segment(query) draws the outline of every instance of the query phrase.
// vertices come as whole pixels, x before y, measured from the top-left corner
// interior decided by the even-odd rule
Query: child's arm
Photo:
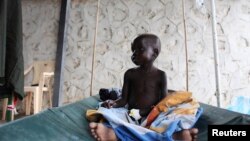
[[[126,105],[128,100],[129,85],[129,80],[131,73],[131,71],[129,70],[125,72],[124,78],[124,82],[122,90],[122,95],[120,99],[116,100],[116,105],[113,106],[115,107],[122,107]]]
[[[159,103],[163,98],[165,98],[168,93],[167,86],[167,77],[165,72],[163,71],[162,70],[161,77],[161,85],[160,83],[161,87],[160,85],[161,91],[159,99]]]
[[[122,90],[122,94],[121,98],[118,99],[114,101],[112,100],[107,100],[101,105],[107,108],[113,108],[124,107],[127,103],[128,98],[129,86],[129,80],[131,73],[131,71],[130,70],[126,71],[126,72],[124,76],[124,82]]]

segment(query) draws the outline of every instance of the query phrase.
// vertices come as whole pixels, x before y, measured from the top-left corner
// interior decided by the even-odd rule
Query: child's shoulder
[[[164,71],[160,69],[156,68],[158,73],[161,75],[166,76],[166,75],[165,71]]]
[[[134,73],[138,71],[138,68],[132,68],[128,69],[125,73],[125,74],[129,74]]]
[[[134,77],[136,75],[137,69],[135,68],[131,68],[129,69],[125,72],[124,77],[127,79]]]

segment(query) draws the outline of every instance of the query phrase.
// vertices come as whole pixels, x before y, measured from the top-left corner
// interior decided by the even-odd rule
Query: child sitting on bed
[[[131,48],[133,53],[131,58],[134,64],[139,67],[129,69],[125,73],[124,78],[124,82],[122,90],[122,98],[115,100],[106,100],[102,105],[103,107],[110,108],[114,108],[123,107],[126,105],[128,106],[129,114],[132,115],[133,119],[142,122],[141,120],[145,118],[156,104],[160,102],[167,94],[167,81],[165,72],[155,67],[153,63],[159,54],[161,50],[161,44],[159,39],[156,35],[150,34],[142,34],[137,37],[133,42]],[[92,134],[96,140],[101,141],[109,141],[118,140],[116,135],[112,128],[107,127],[101,123],[90,122],[90,127]],[[195,127],[191,129],[186,129],[173,134],[173,138],[177,140],[195,140],[197,136],[198,131]]]

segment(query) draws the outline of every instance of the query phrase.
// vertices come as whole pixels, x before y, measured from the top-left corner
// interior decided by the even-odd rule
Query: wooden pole
[[[53,104],[52,102],[53,107],[57,107],[62,105],[63,101],[63,94],[62,90],[63,86],[63,71],[65,56],[64,54],[66,46],[67,40],[66,41],[67,25],[68,13],[71,0],[62,0],[61,3],[61,7],[59,24],[58,39],[56,55],[55,73],[54,80],[54,89],[53,100]]]
[[[93,90],[92,92],[93,86],[94,71],[95,59],[95,55],[96,43],[98,28],[99,13],[100,0],[97,0],[97,7],[96,18],[95,33],[94,38],[94,42],[92,54],[92,62],[91,77],[90,92],[90,96],[94,95],[93,94]]]
[[[185,15],[185,2],[186,1],[182,0],[182,9],[183,19],[184,33],[184,37],[185,51],[185,55],[186,69],[186,91],[190,90],[189,89],[189,77],[188,79],[189,75],[188,60],[188,55],[187,42],[187,38],[186,27],[186,23],[185,18],[186,20]]]
[[[217,32],[216,27],[217,23],[216,18],[216,11],[215,4],[214,0],[211,0],[212,16],[212,26],[213,40],[213,44],[214,58],[215,74],[216,90],[217,106],[218,107],[220,107],[220,92],[221,94],[220,89],[220,76],[219,71],[220,73],[219,66],[218,50],[217,37]]]

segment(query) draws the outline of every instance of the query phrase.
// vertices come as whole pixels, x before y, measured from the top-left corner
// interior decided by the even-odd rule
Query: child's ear
[[[157,57],[159,54],[159,50],[158,49],[154,49],[154,52],[153,57],[156,58],[157,58]]]

